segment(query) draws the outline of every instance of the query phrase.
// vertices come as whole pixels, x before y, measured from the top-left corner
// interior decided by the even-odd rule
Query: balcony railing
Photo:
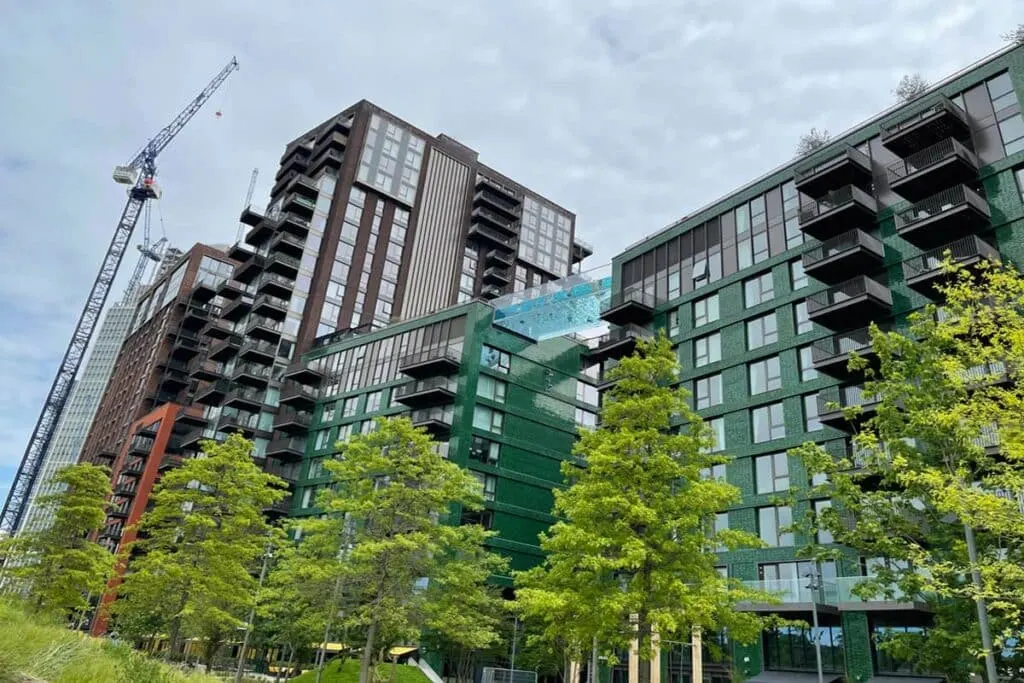
[[[402,357],[399,362],[399,366],[400,370],[407,367],[437,362],[440,363],[448,363],[461,364],[463,349],[450,346],[444,346],[425,349]]]
[[[305,411],[300,411],[286,407],[280,407],[277,414],[275,415],[273,424],[275,429],[281,429],[285,426],[295,427],[293,431],[297,431],[303,428],[308,428],[312,421],[312,413]]]
[[[852,351],[861,352],[871,347],[870,327],[864,327],[858,329],[839,333],[834,335],[816,340],[812,344],[812,359],[815,363],[839,357],[847,357]]]
[[[921,111],[908,117],[892,123],[884,124],[880,126],[881,137],[883,141],[917,125],[922,122],[936,116],[947,115],[956,119],[965,126],[967,126],[966,116],[964,112],[947,98],[943,96],[936,103]]]
[[[294,280],[284,276],[273,273],[265,272],[257,279],[256,283],[258,291],[271,286],[276,286],[290,290],[294,287]]]
[[[277,352],[277,345],[273,343],[265,341],[258,341],[250,340],[241,345],[239,351],[240,355],[252,354],[253,353],[265,355],[275,356]]]
[[[901,603],[923,602],[923,597],[919,596],[908,595],[895,583],[880,587],[867,598],[861,597],[854,592],[858,587],[871,580],[871,577],[840,577],[835,579],[837,590],[837,603],[844,603],[896,602]]]
[[[511,249],[514,247],[514,239],[500,235],[496,230],[479,223],[475,223],[470,226],[469,237],[477,236],[485,238],[491,241],[505,246]]]
[[[454,412],[450,405],[442,407],[437,407],[425,408],[412,411],[410,415],[410,419],[414,425],[428,425],[432,424],[441,425],[447,427],[451,426]]]
[[[293,380],[287,380],[282,385],[280,396],[281,403],[296,399],[308,402],[316,402],[319,392],[315,389],[299,383]]]
[[[823,242],[806,252],[803,257],[805,267],[812,267],[819,262],[859,247],[864,248],[880,256],[884,256],[884,246],[878,238],[860,229],[854,229],[842,233]]]
[[[436,390],[453,394],[457,392],[458,383],[454,378],[444,377],[432,377],[411,382],[401,385],[395,390],[394,399],[399,400],[404,399],[410,396]]]
[[[259,430],[259,424],[260,416],[257,412],[252,414],[236,414],[222,415],[217,424],[218,431],[235,430],[250,430],[254,431]]]
[[[975,191],[963,185],[959,185],[942,191],[918,202],[906,209],[895,214],[897,228],[902,231],[912,227],[916,224],[935,218],[962,206],[969,205],[981,212],[987,217],[990,213],[987,202]]]
[[[890,183],[900,180],[919,171],[926,169],[947,159],[959,156],[975,167],[980,166],[977,156],[960,142],[952,138],[948,138],[887,166],[886,172]]]
[[[874,211],[878,209],[874,197],[857,187],[850,185],[829,192],[819,199],[802,203],[800,208],[799,217],[801,223],[807,223],[827,214],[852,202],[857,202]]]
[[[810,166],[797,166],[794,170],[794,179],[797,184],[823,171],[833,168],[849,161],[858,165],[870,174],[871,170],[871,160],[866,155],[850,145],[842,144],[842,151],[831,157],[817,162]]]
[[[821,588],[813,589],[809,588],[811,581],[808,577],[789,579],[744,581],[746,587],[758,591],[772,594],[782,605],[801,604],[808,604],[813,603],[835,605],[839,595],[835,580],[820,580]]]
[[[271,378],[271,372],[269,366],[251,363],[244,363],[236,366],[233,371],[232,377],[236,378],[242,375],[247,375],[268,380]]]
[[[859,276],[812,295],[808,299],[808,311],[812,314],[818,311],[860,296],[869,295],[886,302],[891,305],[891,291],[883,284],[865,276]]]
[[[482,175],[478,175],[476,181],[476,186],[480,188],[484,186],[493,191],[515,202],[519,201],[514,190],[505,186],[497,181]]]
[[[856,385],[841,387],[829,387],[818,393],[818,409],[819,415],[838,412],[850,407],[859,406],[865,411],[879,404],[880,398],[875,395],[866,395],[864,388]]]
[[[941,269],[948,255],[953,262],[960,262],[975,258],[981,258],[998,259],[999,255],[997,250],[979,238],[972,235],[914,257],[909,259],[903,263],[904,276],[908,279],[923,275]]]
[[[499,226],[503,229],[511,231],[515,231],[515,221],[511,220],[492,211],[481,207],[475,207],[472,212],[473,218],[481,218],[491,222],[491,223]]]

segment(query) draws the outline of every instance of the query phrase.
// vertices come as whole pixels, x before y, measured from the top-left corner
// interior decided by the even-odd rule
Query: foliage
[[[827,130],[823,129],[819,131],[817,128],[812,127],[810,131],[802,135],[799,140],[796,150],[797,156],[801,157],[809,154],[828,143],[831,139],[830,135]]]
[[[1001,35],[1004,41],[1014,44],[1024,44],[1024,23],[1018,25],[1015,29]]]
[[[586,655],[595,636],[607,656],[628,647],[633,638],[639,638],[641,659],[650,659],[652,633],[669,640],[688,640],[694,625],[711,632],[727,627],[734,641],[749,642],[757,638],[763,625],[759,617],[734,610],[738,601],[771,601],[771,597],[750,591],[739,582],[722,577],[716,569],[716,548],[760,547],[759,539],[743,531],[714,529],[714,515],[740,499],[740,490],[724,481],[702,476],[702,470],[728,461],[726,454],[712,453],[713,441],[708,429],[689,406],[685,390],[671,388],[678,376],[679,364],[667,338],[639,342],[636,355],[623,359],[609,377],[617,382],[606,396],[599,430],[583,432],[574,452],[579,461],[563,463],[563,474],[572,485],[556,493],[555,512],[562,519],[542,536],[541,545],[548,555],[544,565],[516,575],[518,608],[549,643],[561,642],[574,659]]]
[[[377,420],[374,431],[340,444],[337,458],[325,462],[335,485],[322,492],[319,504],[345,539],[346,549],[341,573],[347,605],[344,623],[347,628],[366,630],[360,672],[360,683],[367,683],[376,647],[380,649],[379,661],[390,644],[415,640],[423,629],[447,632],[448,639],[466,646],[487,642],[493,634],[487,620],[478,618],[471,625],[457,612],[460,607],[489,604],[484,581],[489,574],[504,571],[504,561],[481,549],[490,534],[477,525],[458,525],[457,509],[479,509],[482,505],[481,487],[473,475],[438,454],[430,437],[407,419]],[[458,595],[446,594],[445,587],[456,588]]]
[[[899,102],[904,103],[908,102],[922,95],[928,90],[929,86],[928,82],[918,73],[904,75],[900,80],[897,86],[892,92],[896,97]]]
[[[141,553],[131,564],[113,609],[120,633],[140,638],[164,629],[170,634],[170,654],[179,652],[183,634],[204,639],[207,644],[206,660],[210,662],[221,640],[240,626],[256,592],[256,581],[250,573],[258,566],[271,533],[262,509],[284,496],[283,481],[261,471],[251,458],[252,443],[236,433],[220,444],[208,440],[202,443],[205,456],[189,459],[163,476],[152,497],[153,507],[141,520],[143,539],[136,544]]]
[[[864,597],[896,597],[907,595],[953,608],[941,612],[923,642],[890,644],[922,666],[955,661],[966,652],[981,655],[974,599],[987,599],[998,655],[1002,644],[1015,642],[1024,619],[1024,518],[1019,497],[1024,490],[1024,432],[1020,420],[1024,399],[1020,373],[1024,365],[1024,278],[1011,267],[985,262],[971,270],[946,261],[948,284],[941,287],[945,300],[941,313],[933,306],[911,316],[908,330],[901,333],[872,329],[872,348],[877,357],[877,368],[860,356],[849,361],[852,368],[866,372],[865,397],[877,403],[877,415],[866,421],[853,439],[855,457],[838,459],[811,443],[797,449],[810,473],[825,473],[829,481],[811,495],[830,495],[834,506],[810,524],[829,530],[837,541],[870,558],[890,558],[857,591]],[[970,563],[964,538],[967,527],[976,534],[978,563]],[[808,553],[834,556],[837,551],[814,547]],[[969,579],[972,568],[980,572],[980,590]],[[960,680],[958,670],[947,669],[950,680]],[[966,660],[977,671],[979,662]]]
[[[51,481],[61,485],[59,492],[40,498],[40,506],[53,510],[54,520],[49,528],[0,541],[0,557],[6,557],[9,565],[2,570],[4,578],[25,591],[36,609],[56,612],[65,617],[88,610],[90,597],[101,594],[114,569],[115,555],[87,537],[103,526],[111,490],[109,470],[92,464],[76,464],[59,469]]]
[[[337,660],[333,660],[324,667],[322,683],[356,683],[359,679],[359,664],[354,661],[347,661],[343,663]],[[399,665],[396,669],[396,683],[428,683],[426,676],[416,666]],[[314,671],[308,671],[296,678],[289,679],[289,683],[312,683],[316,680]]]
[[[88,637],[66,629],[58,619],[50,620],[36,612],[30,612],[27,606],[9,602],[0,602],[0,681],[51,681],[55,683],[93,683],[97,681],[125,683],[213,683],[218,679],[199,674],[187,675],[130,649],[126,645]]]

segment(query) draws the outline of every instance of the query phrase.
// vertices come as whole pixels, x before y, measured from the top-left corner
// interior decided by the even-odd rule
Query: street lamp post
[[[816,569],[812,569],[806,576],[810,582],[807,587],[810,591],[813,631],[813,637],[815,649],[818,683],[824,683],[823,669],[822,662],[817,605],[817,596],[821,586],[818,580],[818,575]]]
[[[243,671],[246,651],[247,651],[253,624],[255,618],[256,604],[259,592],[262,588],[267,574],[269,562],[272,557],[272,546],[268,544],[264,552],[262,565],[258,583],[257,593],[257,597],[254,601],[249,613],[245,628],[245,632],[239,654],[234,679],[234,683],[240,683]]]

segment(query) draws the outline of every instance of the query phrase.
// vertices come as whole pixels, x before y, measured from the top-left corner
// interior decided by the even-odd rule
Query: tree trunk
[[[395,683],[397,679],[397,656],[392,656],[392,664],[390,678],[391,683]]]
[[[212,671],[213,661],[222,641],[221,637],[218,635],[216,636],[210,636],[205,645],[203,661],[207,671]]]
[[[188,591],[183,593],[174,616],[171,621],[171,626],[169,634],[168,648],[165,659],[170,659],[174,654],[178,654],[178,650],[181,645],[180,641],[182,624],[181,613],[187,603],[188,597]]]
[[[377,620],[373,619],[369,626],[366,639],[361,657],[359,678],[358,683],[370,683],[370,673],[374,643],[378,626]]]
[[[651,634],[651,627],[647,617],[646,610],[640,613],[638,620],[637,641],[638,667],[638,683],[650,683],[651,679],[651,665],[652,667],[650,642]]]

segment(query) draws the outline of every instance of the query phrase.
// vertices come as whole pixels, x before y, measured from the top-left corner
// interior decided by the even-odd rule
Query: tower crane
[[[0,516],[0,536],[11,534],[17,529],[32,487],[38,475],[43,458],[62,413],[73,383],[131,236],[147,200],[161,197],[161,191],[155,180],[157,157],[195,115],[238,66],[237,59],[233,58],[180,113],[141,148],[127,164],[115,167],[113,174],[114,181],[127,186],[128,198],[86,302],[35,425]]]

